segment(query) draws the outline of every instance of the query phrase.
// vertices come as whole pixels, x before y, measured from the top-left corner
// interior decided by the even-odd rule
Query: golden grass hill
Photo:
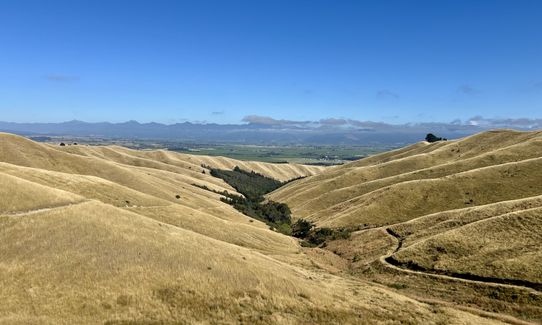
[[[538,324],[542,321],[542,133],[495,130],[453,141],[423,142],[338,166],[328,167],[239,161],[227,158],[191,155],[162,150],[138,151],[116,146],[59,145],[35,142],[13,134],[0,134],[0,324]]]

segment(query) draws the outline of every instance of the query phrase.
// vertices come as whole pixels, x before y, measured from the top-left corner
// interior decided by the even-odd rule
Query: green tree
[[[304,219],[298,219],[292,226],[292,236],[299,238],[306,238],[314,226],[314,224]]]
[[[426,135],[425,140],[430,143],[440,141],[444,140],[443,139],[443,138],[435,136],[434,134],[430,133]]]

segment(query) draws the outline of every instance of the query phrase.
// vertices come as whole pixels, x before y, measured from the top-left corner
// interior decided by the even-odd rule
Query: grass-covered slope
[[[542,177],[539,171],[542,154],[542,137],[540,132],[520,132],[503,130],[483,133],[455,141],[417,144],[407,148],[379,155],[327,170],[319,175],[296,181],[272,193],[269,197],[273,200],[287,203],[295,216],[305,218],[325,226],[357,226],[365,224],[390,224],[438,211],[514,199],[541,194],[542,190],[538,185]]]
[[[290,183],[269,195],[270,199],[286,203],[292,208],[293,216],[310,220],[320,227],[348,227],[361,230],[353,233],[349,239],[328,243],[327,248],[348,260],[353,269],[370,269],[383,260],[402,268],[432,275],[441,275],[493,284],[515,284],[528,289],[542,290],[542,250],[539,243],[542,239],[542,132],[521,132],[506,130],[496,130],[453,141],[443,141],[429,144],[424,142],[327,170],[321,174]],[[517,304],[540,309],[539,299],[521,298],[512,294]],[[500,297],[494,291],[493,297]]]
[[[270,230],[262,223],[240,213],[220,200],[221,195],[192,185],[197,184],[234,192],[229,185],[195,167],[201,164],[177,165],[147,157],[142,161],[112,159],[111,155],[90,155],[39,144],[11,135],[0,135],[0,289],[0,324],[96,324],[283,323],[341,323],[345,324],[410,323],[490,324],[499,322],[447,307],[432,306],[406,297],[376,285],[300,266],[309,262],[295,239]],[[273,169],[287,168],[286,174],[298,169],[281,164]],[[106,148],[85,148],[80,151],[107,151]],[[118,154],[125,149],[111,148]],[[288,264],[288,260],[304,262]]]
[[[0,194],[1,200],[0,209],[0,213],[5,214],[15,214],[27,211],[39,209],[43,209],[80,202],[85,199],[74,194],[60,190],[39,185],[4,173],[0,173]]]
[[[402,246],[406,247],[432,236],[476,222],[482,221],[486,219],[514,212],[533,209],[542,207],[542,195],[539,196],[529,197],[522,199],[498,202],[496,203],[434,213],[410,220],[406,222],[396,224],[389,227],[393,232],[403,239]]]
[[[524,282],[529,286],[542,286],[542,275],[541,250],[538,244],[542,238],[542,195],[518,200],[507,201],[470,208],[446,211],[429,215],[389,227],[392,232],[401,239],[402,248],[392,256],[398,263],[424,269],[433,272],[498,279],[510,282]]]
[[[210,166],[217,169],[230,170],[237,166],[246,171],[253,171],[281,181],[285,181],[302,176],[314,175],[325,169],[325,167],[319,166],[312,166],[297,164],[277,164],[261,162],[243,161],[219,156],[215,157],[185,154],[171,151],[161,150],[148,151],[134,150],[117,146],[70,146],[60,147],[51,145],[53,148],[72,153],[84,156],[101,158],[129,165],[153,168],[157,168],[163,170],[179,170],[176,168],[181,168],[185,170],[190,170],[195,173],[206,170],[201,166]]]
[[[19,218],[11,217],[0,217],[2,229],[2,266],[0,270],[0,323],[12,324],[39,323],[117,324],[122,323],[191,323],[212,321],[222,323],[297,323],[301,322],[322,323],[338,322],[342,323],[407,322],[421,321],[427,323],[448,320],[452,323],[471,322],[494,323],[478,317],[449,309],[436,309],[382,289],[362,283],[353,283],[331,275],[326,277],[284,264],[250,250],[218,241],[97,202],[88,202],[77,205],[64,207]]]
[[[528,286],[535,286],[542,290],[542,251],[539,246],[542,239],[542,208],[538,207],[490,217],[443,232],[416,243],[394,254],[394,258],[401,263],[406,263],[420,267],[427,270],[453,274],[472,275],[489,278],[515,281]]]

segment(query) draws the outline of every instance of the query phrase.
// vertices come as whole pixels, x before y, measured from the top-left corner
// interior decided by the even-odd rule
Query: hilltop
[[[430,213],[532,196],[542,193],[537,176],[542,162],[542,132],[525,132],[497,130],[482,133],[455,141],[444,141],[432,143],[422,142],[397,150],[381,154],[330,169],[314,177],[301,180],[280,189],[271,195],[272,199],[287,202],[297,216],[311,220],[321,225],[344,226],[356,226],[363,223],[383,225],[404,221]]]

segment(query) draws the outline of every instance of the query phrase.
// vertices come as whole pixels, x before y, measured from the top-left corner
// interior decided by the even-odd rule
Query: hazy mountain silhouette
[[[312,144],[398,144],[411,143],[422,139],[430,132],[449,139],[466,136],[490,128],[500,127],[520,129],[528,129],[540,127],[541,121],[524,119],[512,120],[494,120],[477,117],[465,122],[404,124],[398,125],[377,122],[336,119],[328,119],[317,121],[300,121],[278,120],[267,117],[249,116],[244,119],[245,124],[192,123],[188,122],[172,124],[150,123],[141,123],[132,120],[120,123],[101,122],[91,123],[75,120],[59,123],[22,123],[0,122],[0,131],[26,135],[86,136],[90,137],[156,139],[201,142],[243,143]]]

